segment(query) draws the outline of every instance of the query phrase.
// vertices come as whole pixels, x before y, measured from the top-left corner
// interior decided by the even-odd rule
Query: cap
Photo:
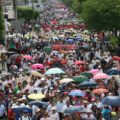
[[[56,110],[56,107],[52,107],[51,110]]]
[[[40,109],[38,107],[35,112],[40,112]]]

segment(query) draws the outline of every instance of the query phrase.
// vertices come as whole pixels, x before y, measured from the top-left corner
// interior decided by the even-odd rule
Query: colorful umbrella
[[[73,113],[80,112],[84,111],[84,108],[81,106],[71,106],[73,107],[66,108],[64,111],[65,114],[69,113]]]
[[[24,59],[31,60],[34,58],[32,56],[28,55],[24,55],[22,56]]]
[[[42,77],[42,74],[36,71],[31,71],[31,75],[38,77],[36,76],[41,77]]]
[[[93,69],[88,72],[92,73],[94,75],[100,72],[98,69]]]
[[[78,85],[81,87],[96,87],[97,85],[97,83],[93,81],[85,81],[81,83]]]
[[[104,88],[99,88],[95,89],[91,92],[95,94],[106,93],[108,92],[108,90]]]
[[[81,90],[73,90],[71,91],[70,91],[69,95],[72,96],[85,96],[85,92]]]
[[[85,62],[83,61],[76,61],[75,64],[78,65],[85,64]]]
[[[64,74],[65,73],[62,69],[58,68],[52,68],[48,70],[47,70],[45,74],[45,75],[56,74]]]
[[[82,75],[78,76],[74,76],[73,79],[75,82],[81,82],[88,81],[90,80],[86,77]]]
[[[120,74],[120,70],[116,69],[111,69],[107,71],[106,74],[111,75],[119,75]]]
[[[89,78],[93,77],[93,74],[89,72],[83,72],[79,74]]]
[[[60,79],[60,84],[73,82],[74,80],[70,78],[65,78],[61,80]]]
[[[38,64],[35,64],[31,65],[31,68],[34,69],[44,69],[46,67],[42,64],[36,63]]]
[[[28,94],[28,98],[34,100],[40,100],[46,97],[45,96],[45,95],[41,93],[34,93],[29,95]]]
[[[93,79],[97,80],[100,79],[107,79],[111,77],[104,73],[96,73],[98,74],[94,75]]]
[[[104,98],[103,98],[101,102],[104,104],[109,105],[116,106],[120,106],[120,97],[118,96],[108,96]]]

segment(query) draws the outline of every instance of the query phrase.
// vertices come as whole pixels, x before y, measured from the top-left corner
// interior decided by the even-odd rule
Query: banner
[[[74,45],[52,45],[52,50],[58,50],[58,51],[62,50],[69,51],[76,48],[76,46]]]

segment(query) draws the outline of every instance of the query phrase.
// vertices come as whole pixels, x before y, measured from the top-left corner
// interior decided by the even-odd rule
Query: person
[[[0,57],[1,59],[2,70],[5,70],[5,68],[6,56],[2,53]]]
[[[32,120],[40,120],[40,110],[41,109],[37,108],[33,117],[32,116]]]
[[[58,102],[57,103],[57,111],[59,114],[59,116],[60,120],[62,120],[63,116],[63,112],[62,114],[63,110],[63,108],[65,104],[63,101],[63,97],[60,97]]]
[[[49,117],[49,116],[47,112],[45,112],[43,116],[40,120],[51,120]]]
[[[102,117],[106,120],[111,120],[111,112],[107,105],[105,105],[101,113],[102,113]]]
[[[56,111],[56,107],[54,107],[51,109],[50,116],[50,120],[59,120],[59,115]]]
[[[30,116],[28,116],[28,112],[25,110],[24,109],[23,114],[19,119],[20,120],[32,120]]]
[[[0,120],[4,120],[6,114],[6,110],[5,107],[2,102],[2,99],[0,99]]]

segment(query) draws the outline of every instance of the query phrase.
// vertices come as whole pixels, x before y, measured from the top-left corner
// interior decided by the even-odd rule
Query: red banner
[[[52,45],[52,50],[58,50],[58,51],[62,50],[69,51],[76,48],[76,46],[74,45]]]

